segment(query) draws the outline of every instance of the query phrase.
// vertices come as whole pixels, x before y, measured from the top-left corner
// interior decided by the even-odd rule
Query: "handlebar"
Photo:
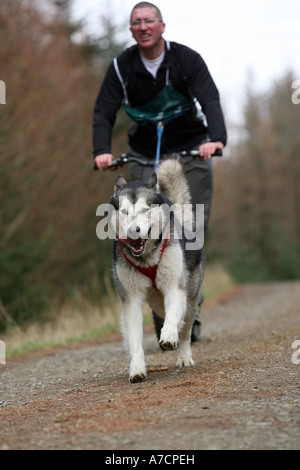
[[[117,167],[121,167],[126,164],[130,162],[136,162],[143,166],[154,167],[155,160],[144,160],[139,157],[129,156],[125,153],[122,153],[119,158],[113,160],[109,168]],[[196,158],[197,156],[200,160],[204,160],[200,156],[198,150],[191,150],[178,152],[175,154],[182,157],[191,157]],[[210,156],[214,157],[222,157],[223,153],[221,149],[217,149],[215,153]],[[95,163],[93,168],[98,171],[98,168]],[[165,155],[161,155],[161,159],[163,160]]]

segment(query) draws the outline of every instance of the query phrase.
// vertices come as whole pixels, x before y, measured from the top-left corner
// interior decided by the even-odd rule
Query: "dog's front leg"
[[[187,299],[187,310],[184,322],[183,328],[181,330],[179,335],[180,339],[179,355],[177,363],[177,367],[188,367],[194,365],[194,362],[192,358],[191,341],[191,333],[192,327],[198,307],[198,296],[197,299]]]
[[[161,331],[160,342],[161,346],[165,349],[173,349],[177,347],[179,336],[179,331],[182,325],[183,318],[185,317],[186,307],[186,296],[183,290],[177,288],[175,289],[170,289],[165,295],[165,311],[166,313],[165,318],[164,325]]]
[[[130,354],[130,360],[129,379],[131,383],[140,382],[146,378],[146,367],[143,348],[143,318],[142,305],[137,301],[128,301],[123,303],[122,308],[122,327],[124,338]]]

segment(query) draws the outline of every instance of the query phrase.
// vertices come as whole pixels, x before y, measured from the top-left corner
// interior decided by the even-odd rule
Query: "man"
[[[218,149],[222,149],[226,144],[226,129],[220,104],[218,91],[204,61],[199,54],[187,47],[178,43],[165,41],[163,37],[165,27],[160,10],[154,5],[148,2],[140,2],[132,10],[130,20],[130,30],[137,44],[128,48],[113,61],[108,70],[100,90],[95,106],[93,128],[94,157],[97,168],[103,171],[108,169],[113,158],[111,150],[112,131],[118,110],[122,104],[135,123],[129,130],[129,154],[151,159],[155,158],[157,141],[157,121],[163,110],[164,127],[161,139],[161,154],[174,153],[195,148],[199,150],[199,159],[187,159],[185,166],[186,175],[189,183],[194,204],[204,204],[205,222],[205,232],[208,226],[213,188],[213,172],[210,157]],[[148,181],[153,169],[132,162],[130,169],[132,179]],[[201,321],[197,321],[192,336],[193,340],[199,339]]]

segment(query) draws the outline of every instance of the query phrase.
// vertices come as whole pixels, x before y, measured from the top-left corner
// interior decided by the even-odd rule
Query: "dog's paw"
[[[174,334],[166,333],[162,330],[161,329],[161,333],[159,343],[161,346],[163,348],[167,350],[173,349],[177,348],[178,340],[178,336],[175,332]]]
[[[171,350],[177,348],[178,342],[178,334],[176,330],[176,332],[172,332],[168,331],[163,328],[162,327],[161,334],[159,344],[161,345],[163,349],[167,350]]]
[[[147,375],[145,367],[132,366],[130,367],[129,376],[129,381],[132,383],[136,383],[141,382],[145,380]]]
[[[189,355],[181,355],[183,356],[179,356],[179,357],[176,364],[179,368],[185,367],[189,367],[194,365],[195,363],[191,356]]]
[[[131,383],[139,383],[145,380],[146,378],[146,374],[142,373],[134,375],[130,375],[129,379]]]
[[[177,348],[177,343],[168,341],[163,341],[161,339],[159,343],[164,350],[172,350]]]

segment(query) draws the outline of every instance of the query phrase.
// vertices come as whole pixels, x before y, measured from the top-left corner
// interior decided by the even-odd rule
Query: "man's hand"
[[[199,151],[200,159],[202,160],[206,160],[210,158],[214,154],[217,149],[223,149],[224,146],[222,142],[208,142],[201,145],[200,144]]]
[[[99,170],[104,171],[108,169],[113,159],[113,155],[111,154],[102,154],[97,156],[96,156],[94,160]]]

